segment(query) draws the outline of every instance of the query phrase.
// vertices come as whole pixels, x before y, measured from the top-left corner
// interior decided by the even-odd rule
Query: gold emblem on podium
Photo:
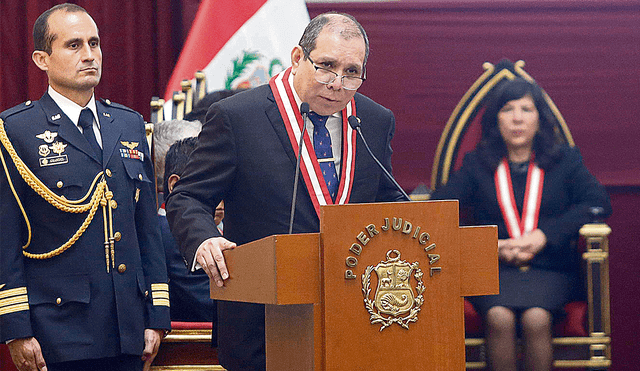
[[[424,301],[422,293],[426,290],[422,279],[423,273],[419,266],[419,262],[410,263],[401,259],[401,253],[396,250],[389,250],[386,255],[387,260],[373,266],[368,266],[362,276],[363,293],[365,307],[369,313],[371,324],[381,324],[380,332],[395,323],[408,330],[409,323],[417,321],[417,316]],[[373,300],[370,298],[371,288],[371,277],[374,270],[378,279],[377,285]],[[416,281],[415,292],[418,295],[414,295],[414,289],[411,285],[411,278],[412,274]]]

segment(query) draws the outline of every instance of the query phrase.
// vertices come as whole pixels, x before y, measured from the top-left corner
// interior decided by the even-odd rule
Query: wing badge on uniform
[[[121,144],[126,147],[130,149],[131,150],[135,149],[140,144],[137,142],[135,142],[121,141]]]
[[[138,159],[139,160],[144,161],[144,153],[136,149],[139,145],[139,142],[120,141],[120,142],[125,148],[120,148],[120,153],[122,158]]]
[[[46,131],[40,134],[36,135],[36,138],[43,140],[47,143],[53,143],[58,134],[57,132],[52,132],[48,130],[46,130]]]

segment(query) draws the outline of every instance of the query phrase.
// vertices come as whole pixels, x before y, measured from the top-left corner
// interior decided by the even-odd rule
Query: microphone
[[[361,131],[361,119],[352,115],[348,117],[349,125],[357,132],[364,144],[367,151],[377,164],[386,176],[394,185],[404,196],[408,201],[412,201],[410,197],[406,193],[387,170],[380,162],[376,157],[368,145]]]
[[[296,163],[296,170],[295,174],[291,210],[290,214],[290,218],[289,229],[288,234],[292,234],[293,225],[295,213],[295,209],[297,196],[297,192],[299,180],[300,168],[300,164],[302,151],[302,147],[304,143],[304,137],[306,130],[306,119],[308,115],[310,110],[308,102],[303,102],[300,106],[300,112],[302,116],[303,120],[303,129],[299,141],[298,153]]]

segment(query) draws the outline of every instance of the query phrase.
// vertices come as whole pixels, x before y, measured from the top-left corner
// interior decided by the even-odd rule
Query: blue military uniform
[[[3,165],[0,169],[0,341],[34,336],[40,343],[46,363],[51,363],[118,356],[122,354],[141,355],[144,348],[144,328],[170,329],[167,276],[156,212],[151,159],[145,138],[144,121],[139,113],[108,101],[96,102],[102,137],[103,159],[99,159],[85,138],[49,95],[45,94],[39,101],[25,103],[0,114],[0,152]]]

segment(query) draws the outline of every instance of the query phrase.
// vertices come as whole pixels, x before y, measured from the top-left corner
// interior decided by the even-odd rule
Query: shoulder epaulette
[[[102,102],[106,105],[110,107],[126,110],[134,113],[138,113],[138,112],[128,107],[118,103],[112,102],[111,100],[107,99],[101,99]]]
[[[0,113],[0,119],[4,120],[10,116],[26,110],[32,108],[34,105],[32,101],[28,99],[28,101],[8,109]]]

